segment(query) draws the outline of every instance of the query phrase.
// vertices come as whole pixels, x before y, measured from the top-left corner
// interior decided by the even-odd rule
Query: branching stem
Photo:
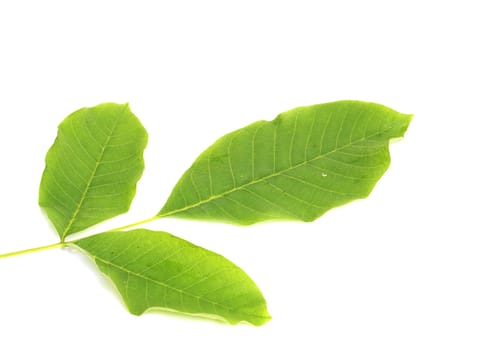
[[[67,243],[61,242],[58,243],[29,249],[8,253],[4,254],[0,254],[0,259],[3,258],[13,257],[14,256],[26,254],[51,249],[63,247],[67,245]]]
[[[58,243],[39,247],[32,248],[24,250],[7,253],[4,254],[0,254],[0,259],[5,258],[36,252],[63,247],[68,245],[70,243],[67,241],[63,241]],[[115,231],[119,231],[123,230],[144,224],[155,220],[159,218],[159,216],[154,216],[154,217],[123,226],[109,230],[108,232]]]

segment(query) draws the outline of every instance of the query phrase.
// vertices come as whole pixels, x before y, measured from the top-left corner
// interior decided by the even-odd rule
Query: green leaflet
[[[44,208],[49,218],[55,227],[62,241],[69,235],[89,227],[102,221],[128,211],[136,190],[136,184],[144,170],[143,151],[146,146],[148,136],[142,125],[126,104],[105,103],[92,108],[83,108],[71,114],[59,125],[57,137],[46,157],[46,165],[41,181],[39,193],[39,205]]]
[[[93,257],[100,270],[112,279],[131,313],[139,315],[149,308],[156,307],[168,308],[191,314],[211,314],[220,316],[232,323],[246,321],[255,325],[261,325],[270,319],[263,296],[252,280],[238,267],[223,257],[164,232],[140,229],[131,231],[106,232],[73,242]]]
[[[388,145],[390,139],[404,136],[412,115],[405,115],[378,104],[355,101],[339,101],[330,103],[298,108],[282,113],[272,121],[259,121],[222,137],[200,155],[179,181],[158,216],[162,217],[171,216],[186,218],[215,220],[243,224],[251,224],[265,220],[284,219],[310,221],[314,220],[330,209],[359,198],[367,197],[378,180],[388,168],[390,161]]]

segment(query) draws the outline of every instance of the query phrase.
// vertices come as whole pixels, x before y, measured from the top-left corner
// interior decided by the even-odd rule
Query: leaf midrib
[[[102,145],[102,149],[98,157],[94,168],[87,183],[79,201],[75,210],[68,224],[64,230],[61,236],[61,242],[64,242],[65,237],[69,234],[69,231],[72,227],[78,215],[90,189],[92,183],[100,165],[102,162],[107,146],[110,142],[115,132],[115,130],[119,122],[121,117],[119,115],[106,139],[105,143]]]
[[[251,181],[247,183],[237,187],[231,189],[216,195],[212,195],[206,199],[185,207],[158,214],[156,217],[161,218],[169,216],[203,205],[216,199],[218,199],[253,185],[262,182],[279,175],[310,163],[328,156],[336,152],[344,149],[360,142],[364,141],[381,133],[384,133],[394,128],[396,126],[391,126],[387,128],[353,141],[347,144],[310,159],[307,159],[286,169],[277,172]]]
[[[225,310],[229,312],[236,311],[225,305],[212,300],[210,300],[202,296],[199,296],[181,289],[171,286],[161,281],[158,281],[148,277],[136,272],[129,270],[126,268],[104,259],[94,255],[95,261],[100,261],[112,267],[142,279],[172,290],[179,293],[184,294],[188,296],[197,300],[201,300],[205,302],[208,302]],[[247,316],[255,318],[265,318],[259,315],[247,313],[238,313],[241,315]],[[147,306],[145,310],[151,306]],[[165,307],[170,307],[168,306],[162,306]],[[202,312],[204,310],[199,310]],[[156,305],[153,307],[157,307]]]

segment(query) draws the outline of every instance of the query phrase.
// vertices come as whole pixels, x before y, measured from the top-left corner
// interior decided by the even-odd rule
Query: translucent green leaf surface
[[[187,218],[214,220],[243,224],[250,224],[271,219],[285,219],[309,221],[314,220],[330,209],[356,199],[366,197],[390,164],[389,139],[403,137],[411,119],[411,115],[405,115],[379,104],[355,101],[341,101],[298,108],[282,113],[272,121],[259,121],[222,137],[202,153],[180,179],[158,216],[162,217],[171,216]]]
[[[73,243],[93,257],[99,269],[113,281],[131,313],[139,315],[148,309],[155,307],[167,308],[190,314],[208,314],[220,316],[232,323],[246,321],[255,325],[261,325],[270,319],[263,296],[255,284],[240,268],[221,256],[164,232],[140,229],[131,231],[103,233],[79,240]]]
[[[41,181],[39,193],[39,205],[43,207],[62,240],[68,235],[77,232],[128,210],[136,190],[136,184],[144,170],[143,151],[146,146],[148,136],[142,125],[126,104],[105,103],[91,108],[83,108],[71,114],[59,125],[57,137],[46,157],[46,165]]]

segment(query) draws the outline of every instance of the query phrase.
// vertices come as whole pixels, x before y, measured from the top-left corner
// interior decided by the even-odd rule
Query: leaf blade
[[[164,232],[139,229],[130,231],[107,232],[75,241],[74,244],[93,257],[99,269],[113,281],[129,310],[132,314],[139,315],[149,309],[156,307],[167,308],[190,314],[209,314],[221,316],[231,323],[246,321],[256,325],[261,325],[270,319],[266,307],[266,303],[259,289],[254,283],[240,268],[221,256]]]
[[[339,101],[331,103],[297,108],[281,114],[273,121],[259,121],[222,137],[202,153],[180,179],[163,208],[157,213],[159,217],[171,216],[184,218],[223,221],[245,225],[267,220],[282,219],[313,221],[330,209],[356,199],[366,197],[389,166],[390,160],[388,145],[391,138],[403,137],[412,116],[401,114],[381,105],[357,101]]]
[[[39,204],[46,212],[62,240],[69,235],[127,211],[135,194],[137,183],[144,169],[143,152],[146,146],[148,137],[142,125],[126,104],[104,103],[91,108],[83,108],[71,114],[60,123],[56,140],[47,153],[46,162],[39,189]]]

